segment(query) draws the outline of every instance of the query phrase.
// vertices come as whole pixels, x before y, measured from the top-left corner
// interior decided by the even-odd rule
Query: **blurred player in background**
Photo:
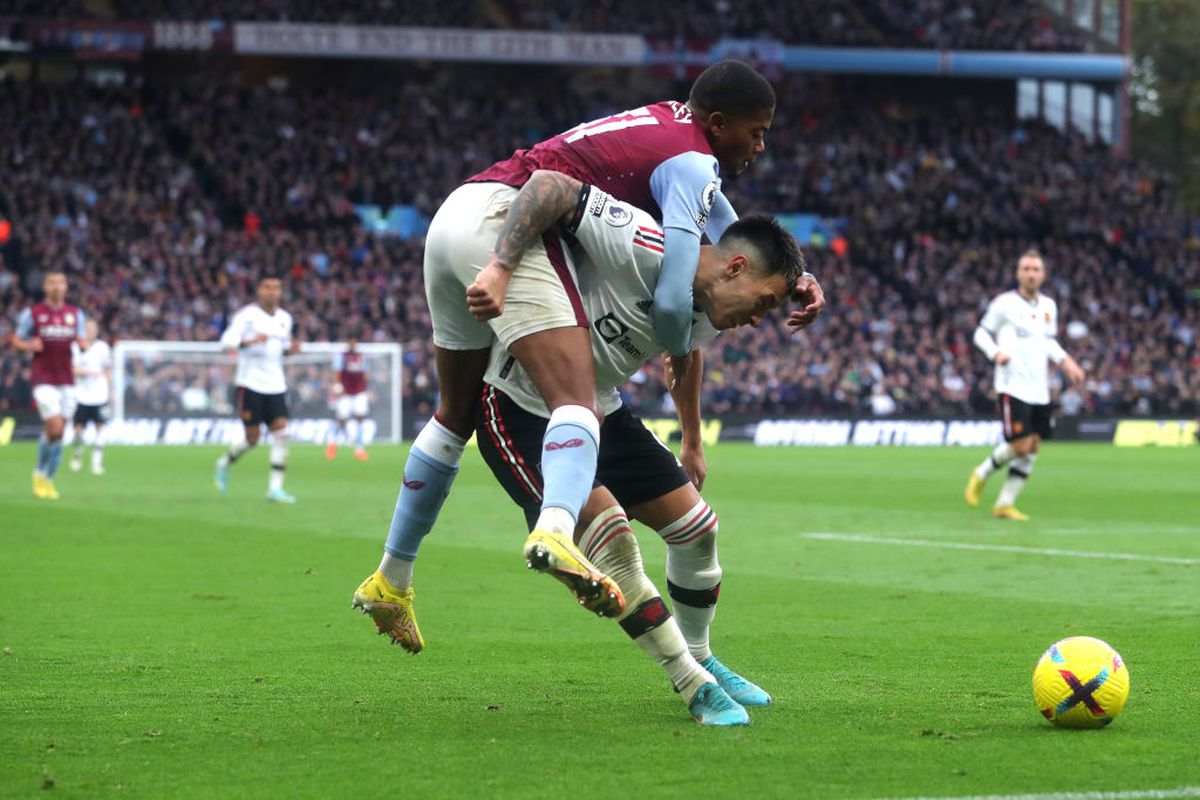
[[[110,392],[110,372],[112,364],[111,347],[99,337],[99,326],[95,320],[89,318],[86,322],[86,339],[72,345],[75,379],[75,394],[77,403],[74,415],[74,443],[70,469],[76,472],[82,469],[82,454],[84,446],[84,433],[89,422],[93,427],[91,470],[94,475],[104,475],[103,458],[104,444],[102,438]]]
[[[293,336],[293,321],[291,315],[279,307],[282,290],[282,280],[272,274],[260,278],[256,292],[256,302],[242,308],[234,316],[220,340],[228,352],[237,358],[236,388],[237,392],[237,411],[244,425],[244,438],[230,446],[229,451],[218,459],[215,472],[215,484],[222,493],[227,492],[230,466],[260,441],[260,425],[265,424],[272,435],[270,454],[270,472],[267,500],[280,503],[295,503],[297,499],[283,490],[288,453],[286,382],[283,366],[283,356],[298,353],[301,345]]]
[[[72,344],[87,337],[83,312],[65,301],[68,285],[65,273],[60,270],[52,270],[43,277],[43,300],[21,313],[12,343],[18,351],[33,353],[30,382],[33,388],[33,397],[44,426],[37,450],[37,460],[33,478],[33,494],[40,499],[57,500],[60,496],[53,483],[62,455],[64,433],[67,419],[73,415],[75,403],[74,390],[75,377],[72,364]]]
[[[346,351],[334,355],[335,382],[332,388],[334,398],[337,427],[332,433],[325,452],[326,459],[332,460],[336,457],[338,444],[347,437],[347,421],[352,419],[356,422],[354,458],[360,461],[369,460],[365,447],[365,422],[369,415],[369,399],[367,390],[366,361],[363,353],[357,349],[358,339],[352,338],[346,342]]]
[[[576,126],[492,166],[452,192],[435,215],[426,238],[425,283],[433,323],[440,393],[438,409],[411,447],[381,567],[358,588],[355,603],[392,619],[398,607],[411,607],[413,561],[422,538],[429,532],[452,485],[466,443],[471,434],[493,340],[498,340],[521,363],[551,411],[544,442],[542,512],[524,547],[528,563],[561,579],[578,595],[583,585],[582,601],[590,610],[605,611],[609,587],[570,538],[595,474],[600,428],[595,412],[595,374],[588,329],[573,268],[561,238],[551,233],[520,249],[511,244],[530,229],[547,230],[554,219],[539,216],[546,204],[516,204],[517,193],[537,169],[554,170],[602,187],[618,199],[644,207],[663,219],[664,266],[651,311],[661,342],[673,353],[683,357],[689,350],[693,305],[692,286],[702,235],[718,238],[737,216],[720,191],[720,170],[740,174],[761,152],[774,115],[776,97],[768,81],[743,62],[724,61],[707,68],[695,81],[687,102],[661,102]],[[808,287],[816,315],[823,301],[815,282]]]
[[[995,365],[995,388],[1005,439],[971,474],[964,495],[968,506],[978,507],[986,480],[997,470],[1008,464],[1008,474],[993,510],[995,517],[1025,522],[1030,518],[1016,508],[1015,503],[1031,474],[1043,439],[1052,436],[1053,416],[1049,385],[1049,362],[1059,365],[1072,385],[1081,388],[1085,379],[1084,371],[1057,341],[1058,313],[1056,301],[1039,292],[1046,275],[1043,259],[1036,250],[1027,250],[1019,259],[1016,272],[1018,289],[1001,294],[992,300],[974,334],[974,343]]]

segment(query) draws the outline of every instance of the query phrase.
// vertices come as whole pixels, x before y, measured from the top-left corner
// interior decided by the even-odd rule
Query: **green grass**
[[[862,797],[1145,789],[1200,785],[1200,566],[811,539],[806,531],[1200,559],[1200,449],[1136,450],[1056,444],[1047,447],[1020,505],[1036,518],[1026,525],[999,522],[961,505],[961,485],[984,450],[713,448],[706,496],[720,514],[724,589],[713,640],[719,656],[775,694],[776,706],[756,711],[747,730],[708,730],[694,724],[664,678],[612,623],[582,614],[558,584],[522,568],[520,516],[471,453],[437,530],[427,541],[417,571],[418,607],[429,649],[416,658],[388,645],[348,606],[354,586],[378,564],[404,449],[377,447],[369,464],[324,461],[317,448],[295,448],[288,476],[297,507],[265,504],[266,454],[258,451],[237,466],[228,498],[210,489],[211,448],[111,448],[108,476],[60,473],[61,502],[39,503],[29,496],[30,445],[0,449],[0,796],[261,797],[439,796],[656,797]],[[1130,667],[1133,689],[1124,715],[1106,730],[1055,731],[1038,716],[1029,689],[1033,663],[1049,644],[1071,633],[1098,636],[1118,647]],[[643,531],[648,571],[663,586],[663,544]]]

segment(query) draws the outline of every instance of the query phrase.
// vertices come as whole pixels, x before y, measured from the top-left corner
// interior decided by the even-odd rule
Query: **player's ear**
[[[739,253],[731,257],[726,263],[726,274],[728,278],[734,278],[746,271],[749,265],[748,258],[745,254]]]
[[[727,128],[730,122],[729,117],[722,112],[718,111],[708,113],[708,126],[713,132],[723,131]]]

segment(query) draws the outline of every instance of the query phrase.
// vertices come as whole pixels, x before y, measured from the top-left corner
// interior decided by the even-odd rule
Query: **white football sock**
[[[658,532],[668,544],[666,571],[669,591],[677,620],[691,653],[701,663],[712,655],[709,642],[711,625],[715,615],[722,575],[717,556],[717,535],[719,526],[716,513],[702,500],[677,520]]]
[[[218,461],[221,466],[227,467],[234,463],[243,455],[255,446],[243,438],[230,446],[226,454],[222,455]]]
[[[1036,454],[1030,454],[1025,456],[1019,456],[1011,460],[1007,477],[996,502],[996,508],[1013,506],[1031,474]]]
[[[975,474],[982,480],[987,480],[993,472],[1002,467],[1014,458],[1015,454],[1011,445],[1005,441],[996,446],[992,453],[975,469]]]
[[[270,466],[269,491],[282,490],[284,482],[288,453],[288,436],[286,430],[281,429],[272,433],[273,440],[270,449]]]
[[[414,561],[394,556],[385,551],[379,570],[390,585],[394,588],[400,590],[406,590],[411,587],[413,573]]]
[[[681,632],[653,584],[645,574],[638,544],[623,510],[617,505],[599,515],[582,534],[580,547],[590,560],[617,583],[626,598],[626,610],[616,620],[638,646],[666,672],[685,703],[689,703],[701,686],[716,680],[691,655]]]

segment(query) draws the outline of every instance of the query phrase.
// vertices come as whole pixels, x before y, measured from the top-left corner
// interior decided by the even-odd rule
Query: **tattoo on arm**
[[[546,171],[537,171],[524,185],[512,203],[494,249],[497,260],[503,268],[511,272],[520,261],[529,245],[563,218],[575,210],[582,183],[561,173]]]

